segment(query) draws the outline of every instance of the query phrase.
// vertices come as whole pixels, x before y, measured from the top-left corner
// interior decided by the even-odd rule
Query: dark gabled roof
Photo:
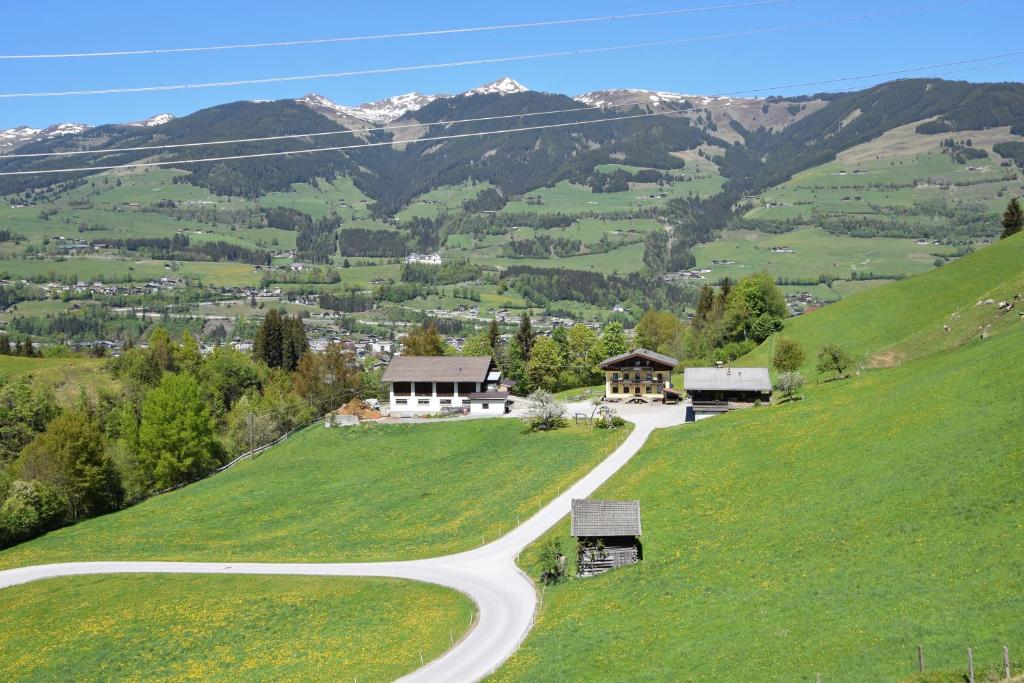
[[[686,368],[684,372],[684,390],[689,391],[733,391],[770,392],[772,388],[771,382],[767,368],[709,367],[701,368]]]
[[[572,504],[571,534],[576,537],[598,537],[637,536],[641,534],[640,507],[639,500],[621,501],[582,499],[573,499]]]
[[[396,356],[390,363],[382,378],[386,382],[427,382],[431,381],[450,382],[485,382],[492,363],[492,358],[483,356],[465,357],[442,356],[438,357],[424,356]]]
[[[640,358],[674,367],[679,364],[677,359],[645,349],[639,348],[626,353],[609,358],[603,361],[599,366],[602,368],[624,361],[636,358]]]
[[[469,393],[469,399],[485,399],[504,400],[509,398],[509,393],[506,391],[495,390],[491,391]]]

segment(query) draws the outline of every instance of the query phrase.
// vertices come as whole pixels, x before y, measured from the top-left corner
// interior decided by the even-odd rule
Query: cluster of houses
[[[414,252],[409,254],[405,258],[405,263],[410,264],[416,263],[420,264],[439,265],[442,263],[442,258],[440,254],[436,252],[428,254],[419,254]]]
[[[772,387],[767,368],[734,367],[724,364],[701,368],[685,368],[682,388],[673,386],[672,375],[678,364],[677,359],[641,348],[606,359],[599,365],[605,374],[605,401],[641,404],[686,404],[687,419],[698,419],[771,399]],[[392,415],[418,415],[462,412],[472,415],[503,416],[512,407],[514,383],[503,378],[494,358],[487,356],[426,357],[394,356],[381,379],[388,385],[388,406]]]

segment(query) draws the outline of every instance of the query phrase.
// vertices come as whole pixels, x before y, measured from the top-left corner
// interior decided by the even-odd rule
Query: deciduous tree
[[[203,398],[198,381],[190,373],[165,374],[159,386],[150,391],[143,403],[139,439],[140,458],[146,466],[154,488],[161,489],[200,478],[209,472],[221,462],[222,448],[215,435],[215,422]]]
[[[432,321],[423,325],[412,327],[402,340],[404,354],[411,356],[445,356],[445,343]]]
[[[773,357],[773,365],[776,370],[782,373],[797,371],[804,363],[806,355],[802,346],[794,339],[787,337],[778,337],[775,341]]]
[[[818,355],[817,371],[822,374],[827,373],[834,373],[837,379],[841,379],[846,377],[846,371],[850,366],[852,362],[847,352],[839,346],[835,344],[829,344],[824,347]]]

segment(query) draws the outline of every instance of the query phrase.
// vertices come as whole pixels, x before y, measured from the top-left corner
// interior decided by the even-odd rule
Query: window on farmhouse
[[[411,392],[411,384],[408,382],[393,382],[393,391],[396,396],[409,396]]]
[[[432,395],[433,391],[433,384],[430,382],[415,382],[415,394],[423,396],[428,396]]]
[[[429,399],[418,399],[418,402],[417,400],[418,405],[429,405],[430,401]]]
[[[451,399],[441,399],[440,401],[440,405],[445,406],[450,406],[452,403]]]
[[[408,403],[408,399],[396,399],[395,403],[398,405],[407,405]]]
[[[619,387],[616,385],[615,385],[611,387],[611,390],[613,394],[618,394],[619,392]]]
[[[482,405],[482,409],[486,411],[487,410],[489,410],[489,404],[487,403],[483,403]]]

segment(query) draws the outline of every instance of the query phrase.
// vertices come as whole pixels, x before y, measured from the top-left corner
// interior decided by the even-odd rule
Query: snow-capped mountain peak
[[[314,109],[329,113],[336,113],[351,117],[377,125],[387,124],[410,112],[418,110],[436,100],[437,96],[427,95],[414,92],[391,97],[376,102],[364,103],[354,107],[338,104],[321,95],[314,93],[305,96],[297,101]]]
[[[35,142],[61,137],[67,135],[76,135],[88,130],[90,126],[78,123],[60,123],[41,129],[24,126],[20,126],[5,130],[0,130],[0,145],[11,148]]]
[[[493,94],[498,94],[502,95],[529,92],[529,88],[508,76],[505,76],[493,82],[475,88],[464,93],[467,96]]]
[[[175,119],[174,115],[167,113],[163,113],[147,118],[147,119],[127,124],[127,125],[139,127],[152,127],[162,125]]]
[[[649,105],[691,103],[694,107],[707,106],[713,103],[727,105],[732,103],[732,98],[719,96],[708,96],[692,95],[662,91],[656,91],[641,89],[610,89],[585,93],[574,98],[575,100],[590,106],[599,107],[619,106],[626,104]]]

